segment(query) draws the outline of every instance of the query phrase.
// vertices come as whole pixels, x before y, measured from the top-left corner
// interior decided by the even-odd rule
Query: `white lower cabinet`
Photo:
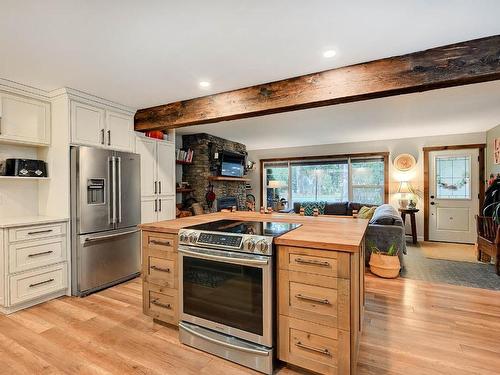
[[[175,196],[170,196],[168,197],[159,197],[158,200],[158,221],[161,221],[175,219]]]
[[[158,197],[155,196],[151,197],[141,197],[141,223],[148,223],[167,220],[175,219],[175,196],[170,196]]]
[[[59,296],[66,294],[69,286],[68,279],[68,252],[67,221],[55,221],[49,223],[21,226],[17,224],[13,227],[4,227],[0,229],[1,244],[0,242],[1,259],[5,260],[4,266],[0,268],[4,272],[1,278],[4,282],[0,282],[0,310],[4,313],[10,313]]]

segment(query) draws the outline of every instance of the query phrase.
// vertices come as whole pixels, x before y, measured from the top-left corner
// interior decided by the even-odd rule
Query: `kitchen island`
[[[323,374],[355,374],[358,349],[363,317],[364,299],[364,238],[368,223],[365,219],[329,216],[307,217],[290,214],[263,214],[251,212],[229,212],[203,215],[141,225],[143,254],[143,312],[161,322],[177,325],[179,318],[179,255],[177,251],[179,230],[195,225],[223,220],[279,222],[302,224],[298,228],[275,238],[276,251],[277,307],[275,316],[277,331],[277,358],[284,362]]]

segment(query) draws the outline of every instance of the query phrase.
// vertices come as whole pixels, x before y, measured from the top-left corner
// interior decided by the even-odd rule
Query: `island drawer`
[[[280,269],[303,272],[332,277],[350,278],[350,257],[349,253],[340,252],[334,251],[320,250],[298,247],[278,246],[278,260]]]
[[[145,281],[159,286],[173,288],[177,288],[177,282],[176,261],[168,259],[159,258],[154,256],[146,256],[146,263],[144,266],[144,277],[143,277]]]
[[[350,373],[350,338],[349,333],[335,328],[329,327],[290,317],[279,316],[279,332],[278,355],[279,359],[294,365],[323,374],[345,375]]]
[[[279,314],[301,319],[335,328],[340,328],[346,330],[350,330],[350,287],[348,279],[335,278],[319,275],[293,271],[284,270],[280,270],[278,283],[279,287],[279,305],[278,303]]]
[[[143,287],[143,309],[145,314],[166,323],[178,325],[178,294],[177,290],[171,288],[163,287],[144,282]]]
[[[12,273],[23,271],[56,263],[66,260],[66,237],[56,237],[47,239],[31,241],[17,242],[14,243],[9,246],[9,271]]]
[[[148,252],[164,258],[174,259],[176,250],[176,240],[175,235],[152,232],[143,231],[142,242],[143,252]]]
[[[42,225],[19,227],[9,229],[9,242],[14,242],[28,240],[39,239],[57,236],[62,236],[66,235],[66,222],[57,223]]]

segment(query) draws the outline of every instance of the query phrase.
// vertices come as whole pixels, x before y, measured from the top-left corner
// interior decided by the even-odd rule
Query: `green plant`
[[[387,250],[385,251],[380,250],[371,240],[368,244],[370,248],[372,253],[375,253],[390,256],[397,256],[399,252],[399,250],[396,245],[395,243],[391,244]]]

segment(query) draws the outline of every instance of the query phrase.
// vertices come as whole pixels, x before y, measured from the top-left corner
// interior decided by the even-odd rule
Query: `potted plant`
[[[371,250],[371,255],[369,264],[371,272],[376,275],[385,278],[395,278],[399,276],[399,272],[401,267],[398,255],[399,251],[395,244],[391,244],[387,251],[381,251],[377,246],[373,245],[370,246]]]

